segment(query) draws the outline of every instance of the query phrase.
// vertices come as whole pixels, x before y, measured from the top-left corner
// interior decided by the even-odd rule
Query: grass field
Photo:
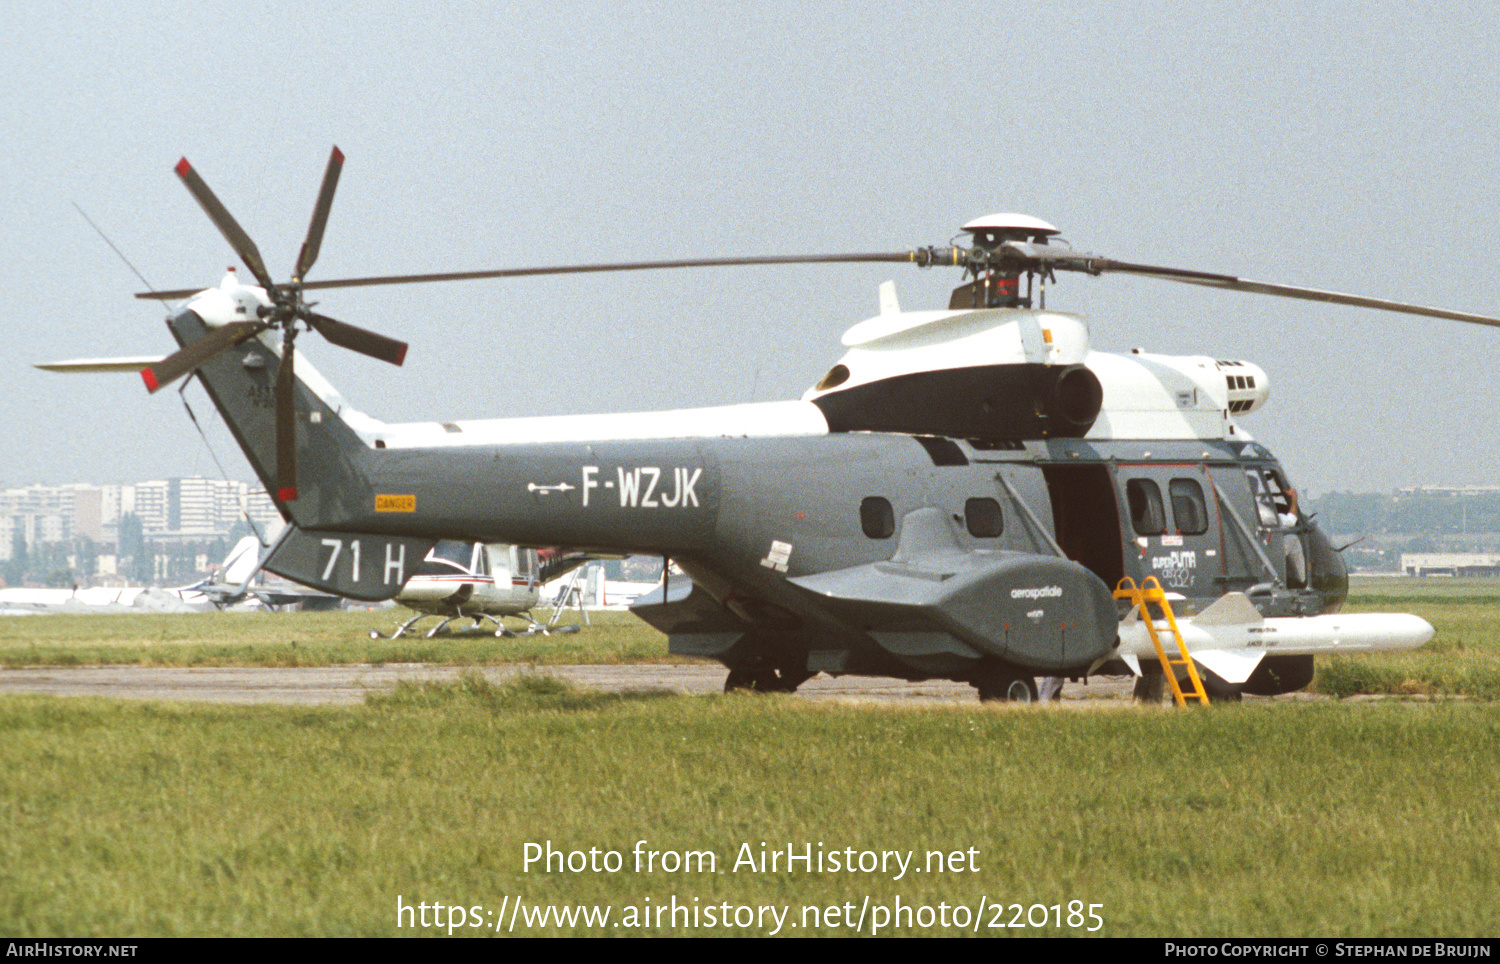
[[[794,698],[582,693],[540,674],[497,686],[470,675],[455,683],[404,687],[359,707],[315,708],[197,706],[15,696],[0,701],[0,929],[14,935],[437,935],[481,935],[514,934],[815,934],[880,933],[1097,934],[1112,936],[1484,936],[1499,932],[1500,716],[1491,694],[1500,670],[1500,593],[1487,586],[1384,584],[1356,589],[1359,609],[1419,611],[1441,635],[1420,654],[1329,662],[1337,681],[1359,674],[1426,696],[1355,702],[1276,700],[1182,711],[1121,705],[1077,710],[968,704],[931,709],[811,704]],[[148,631],[105,617],[76,644],[152,662],[168,651],[257,661],[256,648],[343,652],[338,621],[312,613],[255,638],[200,638],[172,618]],[[65,653],[74,647],[60,616],[0,620],[0,651]],[[526,869],[527,843],[620,863],[616,871]],[[602,631],[562,639],[602,662],[662,657]],[[826,857],[913,853],[920,872],[830,870]],[[539,907],[609,909],[608,922],[536,920]],[[713,873],[660,866],[687,851],[713,854]],[[785,865],[787,846],[825,856],[824,870]],[[651,870],[634,869],[637,840],[658,853]],[[782,853],[776,869],[760,869],[761,853]],[[25,641],[15,623],[54,635]],[[471,661],[505,661],[497,650]]]
[[[486,633],[453,635],[434,639],[370,640],[368,630],[391,631],[403,610],[274,615],[255,613],[84,615],[0,618],[0,667],[123,664],[175,666],[310,666],[415,662],[448,665],[628,663],[669,661],[664,636],[624,612],[591,613],[592,625],[575,635],[499,638]],[[1438,630],[1437,638],[1414,653],[1320,660],[1312,690],[1342,697],[1366,693],[1413,695],[1462,695],[1500,699],[1500,582],[1479,580],[1355,579],[1348,611],[1411,612],[1430,620]]]
[[[410,612],[396,609],[365,612],[136,614],[86,615],[65,614],[0,618],[0,665],[11,667],[122,664],[174,666],[311,666],[416,662],[455,665],[617,663],[666,661],[666,638],[625,612],[590,613],[591,624],[578,634],[497,638],[491,633],[461,633],[434,638],[369,639],[370,629],[390,633]]]

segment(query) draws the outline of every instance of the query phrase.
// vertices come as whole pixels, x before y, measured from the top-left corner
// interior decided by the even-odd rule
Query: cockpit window
[[[430,560],[441,560],[448,561],[465,568],[469,566],[472,556],[472,545],[468,543],[449,540],[442,540],[435,545],[426,558]]]
[[[1291,501],[1288,488],[1281,476],[1277,471],[1268,468],[1264,473],[1267,491],[1278,515],[1284,515],[1292,512]]]
[[[415,575],[448,575],[469,574],[474,548],[470,543],[451,540],[444,540],[437,543],[415,570]]]
[[[1247,479],[1255,502],[1260,523],[1263,528],[1274,528],[1278,526],[1278,513],[1267,487],[1266,481],[1269,475],[1258,469],[1246,469]]]
[[[1159,486],[1153,481],[1148,479],[1132,479],[1127,482],[1127,499],[1133,526],[1137,534],[1142,536],[1161,535],[1165,529],[1165,515]]]

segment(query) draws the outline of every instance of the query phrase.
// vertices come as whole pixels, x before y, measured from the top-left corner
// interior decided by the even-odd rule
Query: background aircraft
[[[496,636],[517,634],[504,625],[504,618],[515,617],[525,622],[524,635],[577,632],[578,626],[555,627],[539,623],[530,612],[540,604],[542,583],[585,562],[587,556],[524,548],[502,543],[488,544],[441,540],[429,550],[394,600],[418,614],[406,620],[388,637],[373,629],[370,638],[398,638],[409,633],[418,622],[431,615],[441,620],[425,634],[430,638],[444,631],[455,619],[472,619],[471,629],[478,630],[485,621],[492,625]]]
[[[0,614],[11,615],[63,612],[138,612],[142,611],[177,612],[205,611],[223,608],[265,591],[270,598],[263,602],[279,605],[309,597],[323,600],[340,598],[312,590],[302,590],[295,600],[270,601],[280,598],[276,590],[250,590],[245,586],[259,570],[261,544],[255,536],[245,536],[233,547],[213,577],[189,585],[172,588],[139,587],[45,588],[0,588]]]

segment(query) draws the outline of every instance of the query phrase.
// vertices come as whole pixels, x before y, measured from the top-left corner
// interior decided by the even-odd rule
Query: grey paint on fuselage
[[[792,580],[891,560],[901,542],[903,520],[919,510],[938,509],[958,550],[1055,555],[1058,530],[1053,500],[1079,502],[1067,512],[1112,512],[1119,522],[1105,531],[1083,530],[1086,546],[1065,554],[1084,560],[1107,587],[1118,576],[1154,576],[1163,558],[1182,568],[1193,552],[1189,603],[1203,604],[1231,588],[1269,582],[1247,540],[1271,545],[1281,535],[1235,525],[1220,503],[1227,500],[1252,527],[1257,514],[1244,477],[1246,465],[1275,466],[1260,447],[1224,441],[1026,441],[988,450],[955,440],[956,458],[939,460],[914,436],[856,432],[781,438],[710,438],[387,449],[369,446],[304,384],[297,384],[301,487],[297,499],[280,507],[307,534],[365,534],[426,540],[445,539],[671,556],[693,579],[637,606],[637,613],[672,636],[672,651],[714,656],[732,664],[746,645],[786,647],[814,668],[905,676],[962,675],[965,656],[927,622],[900,623],[885,629],[910,633],[911,646],[880,645],[870,627],[851,621]],[[275,492],[274,353],[253,342],[209,360],[199,375],[262,479]],[[1151,476],[1177,467],[1203,481],[1209,526],[1191,548],[1170,545],[1176,534],[1140,537],[1133,533],[1123,491],[1135,465]],[[968,499],[991,499],[999,504],[1004,528],[998,536],[972,536],[964,516]],[[883,539],[865,535],[859,507],[867,496],[889,500],[896,530]],[[197,316],[185,310],[169,322],[178,340],[189,344],[206,330]],[[1297,611],[1327,611],[1341,604],[1342,592],[1330,591]],[[319,586],[317,566],[303,563],[294,578]]]

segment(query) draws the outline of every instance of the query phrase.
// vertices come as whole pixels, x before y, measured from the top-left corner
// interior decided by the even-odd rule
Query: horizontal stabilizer
[[[394,598],[436,542],[432,540],[355,533],[305,530],[289,525],[263,565],[265,569],[309,587],[360,600],[375,601]]]

